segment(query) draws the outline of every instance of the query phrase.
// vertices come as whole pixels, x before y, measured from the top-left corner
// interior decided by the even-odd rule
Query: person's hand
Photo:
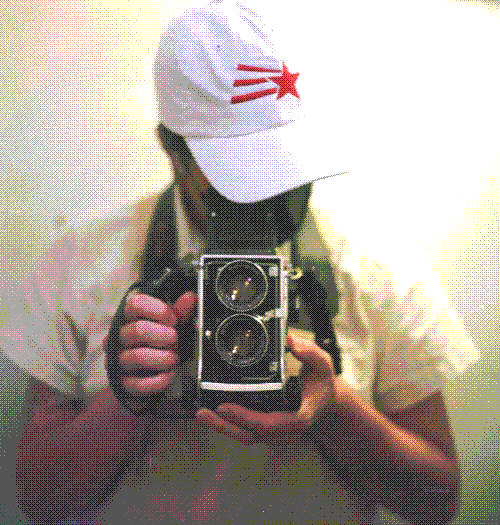
[[[161,300],[145,294],[132,295],[127,301],[124,310],[125,323],[120,330],[119,364],[123,372],[122,381],[123,386],[128,393],[133,396],[142,396],[164,391],[173,381],[180,359],[178,353],[176,326],[189,321],[193,316],[196,299],[195,293],[187,292],[179,298],[172,307]],[[159,372],[151,377],[140,377],[140,370],[154,370]]]
[[[196,417],[203,422],[210,428],[223,434],[234,438],[245,444],[252,444],[264,442],[276,445],[283,445],[296,439],[326,411],[330,410],[335,401],[335,372],[331,356],[311,341],[288,334],[287,343],[295,357],[303,363],[300,375],[302,394],[301,406],[297,412],[279,412],[265,413],[253,411],[235,404],[223,404],[218,407],[215,412],[204,408],[197,411]]]

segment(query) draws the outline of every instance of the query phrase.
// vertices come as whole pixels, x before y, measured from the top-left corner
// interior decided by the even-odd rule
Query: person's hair
[[[166,151],[169,149],[178,153],[181,161],[187,167],[192,156],[192,155],[185,141],[184,137],[175,133],[166,127],[160,122],[157,126],[157,132],[161,145]]]

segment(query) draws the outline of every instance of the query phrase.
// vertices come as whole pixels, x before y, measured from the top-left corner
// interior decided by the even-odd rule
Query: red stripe
[[[233,86],[234,87],[245,86],[265,83],[269,80],[266,78],[257,78],[255,79],[238,79],[234,81]]]
[[[278,90],[278,88],[272,88],[268,89],[255,92],[242,95],[234,96],[230,99],[232,104],[250,101],[265,96],[276,93]]]
[[[242,64],[238,64],[237,69],[238,70],[242,71],[261,72],[267,72],[280,73],[283,71],[280,69],[272,69],[246,65]]]

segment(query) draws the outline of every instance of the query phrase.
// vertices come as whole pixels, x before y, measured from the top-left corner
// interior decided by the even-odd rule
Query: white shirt
[[[358,236],[354,238],[336,230],[330,214],[311,205],[310,209],[321,235],[334,271],[339,294],[339,312],[333,322],[342,357],[342,378],[367,401],[383,412],[398,411],[429,396],[443,385],[443,381],[455,378],[480,355],[457,314],[448,301],[435,275],[425,266]],[[298,443],[285,450],[275,450],[265,445],[247,447],[229,438],[200,428],[198,421],[173,421],[164,435],[151,434],[150,461],[139,458],[106,511],[113,523],[118,516],[130,523],[189,523],[214,522],[216,516],[223,523],[241,522],[256,523],[361,523],[362,517],[358,500],[343,488],[333,474],[327,474],[312,443]],[[102,342],[109,329],[112,317],[127,288],[140,277],[141,261],[149,225],[159,194],[153,194],[123,206],[109,215],[82,220],[72,225],[54,241],[23,288],[25,293],[9,299],[12,313],[0,329],[0,346],[9,356],[29,373],[65,394],[83,397],[92,396],[108,385]],[[189,228],[179,196],[176,191],[176,209],[180,257],[189,254],[197,256],[203,252],[204,242]],[[289,245],[284,245],[282,255],[289,255]]]

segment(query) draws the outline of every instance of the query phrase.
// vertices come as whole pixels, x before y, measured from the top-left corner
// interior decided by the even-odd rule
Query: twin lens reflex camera
[[[284,267],[282,257],[275,255],[230,255],[208,254],[201,257],[198,270],[198,359],[197,382],[198,403],[202,406],[215,407],[224,402],[233,402],[262,411],[279,410],[285,401],[285,368],[284,358],[288,305],[288,277],[290,269]]]

